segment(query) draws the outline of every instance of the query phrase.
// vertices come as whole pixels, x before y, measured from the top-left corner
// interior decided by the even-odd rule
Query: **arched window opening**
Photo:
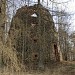
[[[37,39],[34,39],[34,43],[38,42],[37,41]]]
[[[33,28],[38,22],[37,21],[37,14],[35,13],[31,15],[31,24]]]
[[[36,53],[35,56],[36,57],[38,57]]]
[[[57,45],[58,44],[54,44],[54,48],[55,54],[56,61],[60,61],[60,58]]]
[[[33,42],[36,43],[37,43],[38,39],[37,37],[33,37]]]

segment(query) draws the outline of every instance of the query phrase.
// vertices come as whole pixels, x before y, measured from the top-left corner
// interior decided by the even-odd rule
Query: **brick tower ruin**
[[[32,62],[32,65],[40,65],[51,61],[52,60],[56,61],[60,61],[58,50],[57,44],[57,40],[55,28],[54,24],[53,19],[49,11],[40,4],[36,4],[33,6],[24,6],[18,9],[15,15],[12,20],[10,29],[9,34],[9,36],[11,40],[12,47],[17,50],[18,54],[17,53],[18,59],[19,59],[21,63],[26,64],[30,63],[31,64]]]

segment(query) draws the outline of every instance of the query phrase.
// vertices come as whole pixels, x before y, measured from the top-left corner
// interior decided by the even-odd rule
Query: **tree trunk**
[[[38,4],[40,4],[40,0],[38,0]]]

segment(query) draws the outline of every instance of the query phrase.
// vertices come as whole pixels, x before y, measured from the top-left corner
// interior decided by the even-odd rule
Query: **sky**
[[[71,32],[75,31],[75,0],[50,0],[44,0],[44,3],[41,3],[45,6],[47,6],[47,1],[48,1],[49,5],[48,4],[49,9],[51,6],[50,5],[52,4],[50,4],[51,2],[49,1],[53,1],[55,6],[54,6],[55,8],[57,6],[61,12],[61,10],[65,10],[65,11],[70,13],[72,17],[71,19],[71,23],[70,30]],[[38,0],[34,0],[32,1],[36,1]],[[41,1],[42,1],[43,0],[41,0]],[[56,4],[57,4],[57,5],[56,6]],[[50,3],[49,3],[49,2],[50,2]]]
[[[72,15],[73,13],[72,18],[73,19],[71,19],[73,23],[72,23],[71,27],[71,31],[75,31],[75,0],[73,0],[69,3],[68,4],[68,10]]]
[[[53,5],[55,8],[53,8],[53,11],[56,7],[56,6],[57,6],[59,10],[63,10],[70,13],[72,17],[71,20],[72,23],[70,29],[71,33],[73,31],[75,31],[75,0],[42,0],[45,1],[41,4],[43,4],[43,6],[50,8],[52,7],[51,4],[52,6],[51,1],[55,2],[53,4]],[[14,0],[15,5],[16,5],[16,9],[13,5],[12,9],[13,7],[16,11],[19,7],[24,6],[25,2],[25,0]],[[33,4],[36,4],[37,0],[30,0],[32,2],[36,2]],[[10,13],[10,15],[13,14],[13,11],[10,7],[10,11],[12,11],[12,13]],[[41,2],[43,1],[41,0],[40,0]],[[31,5],[34,3],[30,4]],[[10,0],[12,1],[14,1],[12,0]],[[47,1],[48,1],[48,2],[47,3]],[[27,1],[28,1],[28,0],[27,0]]]

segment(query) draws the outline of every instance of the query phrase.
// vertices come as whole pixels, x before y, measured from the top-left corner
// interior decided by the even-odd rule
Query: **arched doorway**
[[[54,44],[54,49],[55,57],[56,61],[60,61],[60,58],[58,50],[57,44]]]

